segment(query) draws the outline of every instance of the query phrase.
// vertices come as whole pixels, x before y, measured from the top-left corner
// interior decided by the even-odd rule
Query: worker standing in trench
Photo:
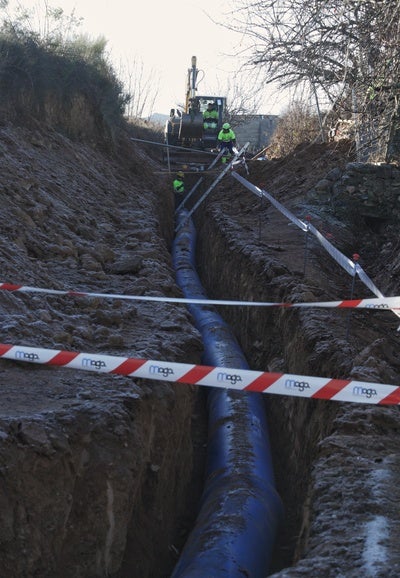
[[[184,173],[182,171],[178,171],[173,182],[173,188],[175,195],[175,209],[183,202],[185,191],[184,177]]]

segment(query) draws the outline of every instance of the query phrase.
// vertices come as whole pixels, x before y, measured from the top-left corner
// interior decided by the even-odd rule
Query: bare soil
[[[163,577],[169,576],[195,516],[201,490],[201,476],[206,439],[203,394],[191,387],[0,360],[1,392],[0,431],[0,574],[9,577],[33,576],[69,578],[107,576]],[[170,177],[148,149],[123,138],[114,156],[90,144],[76,143],[50,130],[5,126],[0,126],[0,209],[2,228],[0,243],[1,281],[37,287],[107,293],[180,296],[171,262],[174,202]],[[272,576],[375,577],[400,575],[398,488],[400,477],[398,408],[265,396],[279,490],[285,504],[286,515],[276,549]],[[199,270],[210,298],[307,301],[350,298],[352,280],[312,242],[305,262],[304,237],[277,212],[227,176],[196,213]],[[7,343],[153,359],[200,363],[202,343],[186,309],[180,305],[64,297],[1,291],[2,341]],[[252,369],[358,379],[398,384],[400,375],[398,319],[390,312],[320,310],[259,312],[225,308],[223,314],[235,330]],[[384,294],[395,295],[399,287],[398,219],[367,213],[362,201],[319,189],[317,185],[329,175],[332,184],[346,178],[346,165],[353,160],[349,142],[300,147],[289,159],[249,162],[244,177],[273,194],[299,217],[306,217],[349,257],[358,252],[362,266]],[[357,280],[354,297],[372,296]],[[188,175],[188,188],[199,175]]]

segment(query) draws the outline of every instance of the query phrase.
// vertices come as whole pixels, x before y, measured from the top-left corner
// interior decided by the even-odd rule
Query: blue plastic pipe
[[[209,427],[207,461],[204,489],[199,513],[195,525],[188,538],[171,578],[265,578],[269,569],[276,533],[282,518],[283,507],[275,485],[264,402],[262,394],[209,387],[208,396]],[[238,344],[229,327],[211,307],[190,304],[190,310],[203,339],[204,351],[202,363],[218,367],[247,369],[248,365]],[[195,254],[196,232],[192,220],[187,218],[187,211],[180,211],[176,217],[185,225],[180,227],[173,244],[173,259],[177,280],[186,298],[207,298],[195,269]],[[220,371],[221,382],[234,379],[234,372]]]

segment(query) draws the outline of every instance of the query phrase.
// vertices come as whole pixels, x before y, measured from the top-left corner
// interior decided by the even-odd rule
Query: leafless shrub
[[[283,157],[290,153],[300,144],[314,141],[319,136],[319,125],[318,118],[303,101],[294,101],[280,117],[278,121],[277,127],[272,137],[268,153],[268,157]]]

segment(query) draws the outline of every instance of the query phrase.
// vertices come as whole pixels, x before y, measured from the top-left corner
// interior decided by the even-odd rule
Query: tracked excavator
[[[167,144],[177,146],[206,151],[210,151],[216,147],[218,134],[224,121],[226,105],[226,98],[218,96],[201,96],[197,94],[198,88],[198,83],[204,78],[204,73],[197,68],[197,57],[192,55],[191,66],[188,70],[187,77],[186,96],[184,109],[171,109],[169,118],[167,121],[165,129],[165,140]],[[205,126],[203,115],[205,110],[212,108],[217,112],[215,122],[210,126]]]

